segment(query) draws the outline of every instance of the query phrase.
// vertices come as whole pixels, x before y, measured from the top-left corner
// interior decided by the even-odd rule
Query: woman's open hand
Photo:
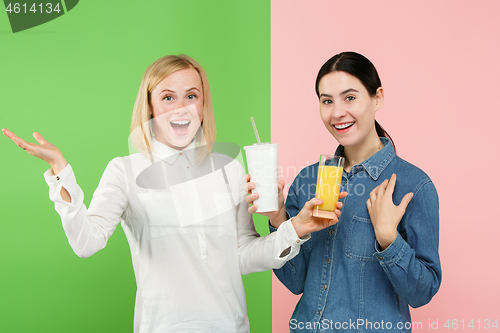
[[[286,221],[286,210],[285,208],[283,191],[285,184],[283,180],[279,180],[278,183],[278,210],[276,211],[257,213],[269,218],[270,222],[273,227],[278,228],[280,224]],[[250,176],[248,173],[245,177],[245,182],[244,189],[248,194],[245,199],[246,202],[251,205],[248,210],[251,214],[256,213],[258,206],[253,203],[259,196],[258,192],[251,192],[256,186],[254,182],[250,182]]]
[[[401,220],[406,210],[407,206],[413,197],[413,193],[408,193],[403,197],[399,206],[394,205],[393,200],[393,194],[396,182],[396,174],[393,174],[390,180],[384,180],[381,184],[371,191],[370,197],[367,201],[367,207],[374,229],[377,241],[382,249],[386,248],[397,238],[397,227]]]
[[[292,220],[292,224],[294,227],[298,237],[300,238],[309,233],[321,230],[329,226],[336,224],[339,220],[341,214],[340,210],[342,207],[342,203],[337,201],[337,208],[335,211],[336,218],[335,216],[333,219],[323,218],[313,216],[313,211],[315,207],[321,205],[323,202],[323,200],[317,198],[313,198],[304,204],[302,209]],[[341,192],[339,195],[339,199],[346,197],[349,194],[346,192]]]
[[[61,152],[56,146],[49,142],[44,139],[42,135],[37,132],[33,132],[33,136],[39,144],[27,142],[10,131],[4,128],[2,130],[3,134],[9,138],[21,148],[30,154],[41,159],[50,164],[51,167],[54,174],[58,174],[67,164]]]

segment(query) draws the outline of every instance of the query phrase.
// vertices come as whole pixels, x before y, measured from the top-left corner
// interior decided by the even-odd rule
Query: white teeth
[[[177,125],[186,125],[190,123],[190,121],[184,120],[182,121],[173,121],[170,123]]]
[[[347,123],[340,125],[334,125],[335,128],[341,130],[339,129],[344,129],[352,125],[353,124],[355,123],[353,122],[349,122],[351,123]]]

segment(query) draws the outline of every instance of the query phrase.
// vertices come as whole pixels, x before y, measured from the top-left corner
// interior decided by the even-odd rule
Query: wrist
[[[294,228],[298,238],[301,238],[307,234],[308,233],[304,231],[302,227],[302,223],[300,223],[300,218],[297,216],[296,216],[291,219],[292,226],[294,227]]]
[[[271,217],[269,218],[269,222],[271,225],[272,226],[277,229],[281,224],[287,220],[287,218],[286,209],[280,209],[275,217]]]
[[[62,158],[50,164],[53,174],[56,175],[62,171],[67,165],[68,164],[64,158]]]
[[[396,239],[397,235],[397,229],[393,231],[384,233],[376,233],[376,237],[377,241],[380,246],[381,250],[384,250],[391,245],[394,240]]]

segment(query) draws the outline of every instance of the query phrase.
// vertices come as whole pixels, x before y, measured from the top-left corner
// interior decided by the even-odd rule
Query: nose
[[[184,100],[180,100],[175,106],[175,112],[179,114],[182,114],[186,112],[186,106],[188,106],[188,105]]]
[[[332,118],[339,119],[346,115],[346,111],[345,110],[340,103],[336,103],[333,105]]]
[[[178,108],[182,108],[186,106],[187,104],[184,99],[180,99],[177,105]]]

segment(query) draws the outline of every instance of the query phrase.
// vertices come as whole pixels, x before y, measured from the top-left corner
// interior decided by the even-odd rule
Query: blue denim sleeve
[[[306,275],[307,259],[305,258],[304,251],[301,249],[299,253],[285,264],[282,268],[273,270],[278,279],[294,294],[298,295],[303,293]],[[293,217],[297,215],[300,210],[299,206],[299,202],[297,194],[300,182],[299,176],[297,176],[289,190],[286,202],[287,215]],[[270,225],[270,233],[277,230]]]
[[[414,308],[427,304],[438,290],[441,282],[442,275],[438,251],[439,235],[439,212],[437,192],[432,182],[428,181],[415,193],[400,223],[398,237],[384,250],[379,252],[378,244],[374,244],[378,250],[375,254],[398,295]]]

